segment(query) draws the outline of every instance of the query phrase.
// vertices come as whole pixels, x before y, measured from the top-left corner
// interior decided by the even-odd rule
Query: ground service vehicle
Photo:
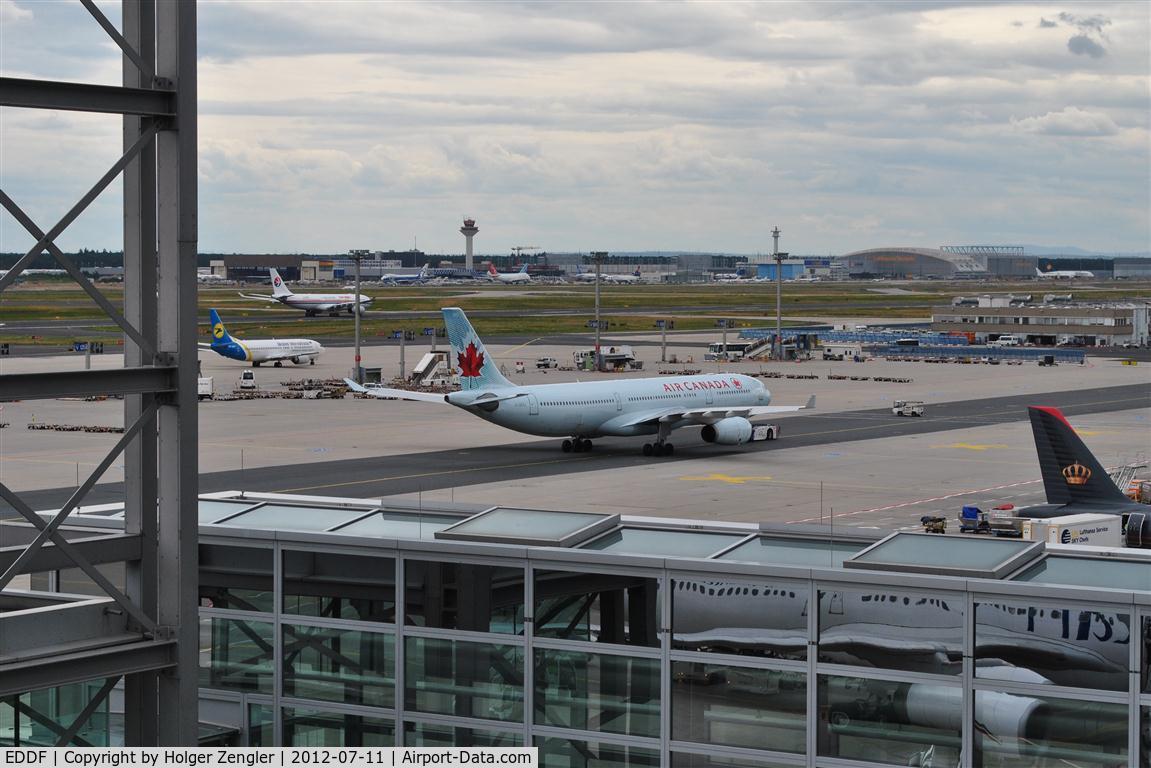
[[[903,416],[924,416],[925,408],[923,401],[897,400],[893,402],[892,411],[894,415]]]

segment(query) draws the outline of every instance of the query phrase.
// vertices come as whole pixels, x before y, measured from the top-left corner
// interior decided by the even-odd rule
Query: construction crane
[[[517,263],[522,263],[523,251],[534,251],[543,250],[538,246],[514,246],[510,249],[516,254]]]

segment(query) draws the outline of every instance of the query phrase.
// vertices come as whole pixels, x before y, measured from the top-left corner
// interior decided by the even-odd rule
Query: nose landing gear
[[[564,440],[561,445],[561,448],[564,453],[577,452],[583,452],[590,451],[593,447],[593,443],[588,439],[578,438]]]

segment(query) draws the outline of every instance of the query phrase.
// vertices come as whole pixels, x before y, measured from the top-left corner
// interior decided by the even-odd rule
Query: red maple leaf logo
[[[740,381],[738,380],[733,380],[733,383],[736,388],[740,388],[742,386]]]
[[[457,354],[457,363],[460,369],[460,375],[463,377],[477,377],[481,376],[481,370],[485,361],[485,357],[482,352],[478,352],[474,342],[471,341],[463,354]]]

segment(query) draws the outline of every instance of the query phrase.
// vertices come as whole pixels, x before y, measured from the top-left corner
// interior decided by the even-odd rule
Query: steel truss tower
[[[0,189],[0,205],[27,230],[34,245],[0,281],[0,291],[6,290],[35,257],[49,252],[124,332],[123,369],[0,375],[0,401],[103,394],[124,396],[125,433],[53,518],[40,517],[9,487],[0,483],[0,495],[27,523],[5,531],[7,540],[24,537],[17,546],[0,547],[0,591],[17,575],[78,567],[106,593],[105,599],[51,602],[50,596],[38,595],[32,612],[27,593],[0,592],[0,698],[84,682],[94,693],[80,712],[61,723],[42,713],[30,715],[62,745],[72,743],[85,723],[123,679],[126,744],[133,745],[195,745],[197,736],[197,535],[196,284],[197,224],[196,5],[190,1],[123,0],[123,29],[117,31],[92,0],[79,0],[123,52],[123,87],[0,77],[0,106],[123,114],[123,155],[59,221],[46,228],[24,213],[19,202]],[[105,299],[54,241],[119,174],[123,173],[124,299],[122,312]],[[123,535],[66,540],[57,529],[121,452],[125,471],[126,523]],[[97,564],[125,563],[123,589],[104,576]],[[30,707],[22,697],[19,711]]]

